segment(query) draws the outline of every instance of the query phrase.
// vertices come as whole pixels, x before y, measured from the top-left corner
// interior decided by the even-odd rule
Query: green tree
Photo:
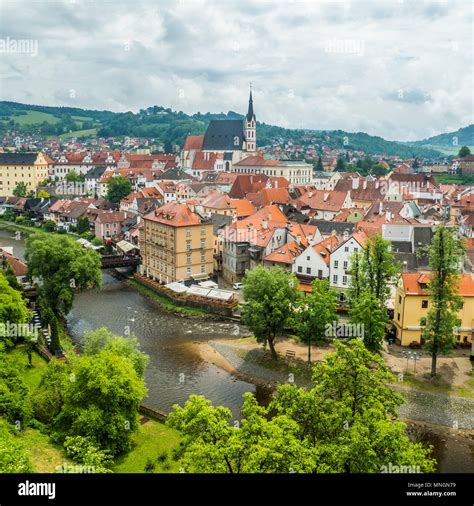
[[[344,159],[342,158],[338,158],[337,161],[335,170],[338,172],[344,172],[345,170],[346,165]]]
[[[316,167],[316,171],[321,172],[325,171],[324,170],[324,169],[322,161],[322,157],[320,156],[319,155]]]
[[[38,386],[31,396],[31,400],[34,418],[48,425],[52,423],[59,414],[65,401],[65,393],[70,381],[73,376],[70,376],[70,367],[65,363],[55,360],[51,360],[48,364],[44,371]]]
[[[61,349],[61,346],[59,332],[59,325],[57,317],[53,314],[53,315],[49,322],[51,335],[51,340],[50,347],[53,352],[55,352]]]
[[[104,326],[93,331],[85,332],[83,338],[83,347],[85,355],[95,355],[103,351],[109,351],[113,353],[124,357],[130,360],[135,370],[140,377],[144,377],[145,370],[149,360],[149,356],[140,350],[140,345],[136,337],[124,337],[115,335]]]
[[[424,448],[421,443],[411,443],[406,433],[406,425],[398,420],[398,408],[403,402],[403,398],[392,390],[388,384],[394,379],[382,358],[366,349],[360,340],[355,339],[346,343],[336,342],[336,352],[325,356],[326,362],[316,364],[313,375],[313,389],[308,390],[287,384],[279,387],[269,407],[274,412],[289,417],[299,425],[298,437],[313,447],[317,454],[316,472],[381,473],[389,464],[401,466],[419,466],[419,472],[433,472],[435,462],[429,458],[431,448]]]
[[[16,185],[13,191],[13,195],[16,197],[26,197],[28,192],[27,184],[25,182],[21,181],[16,184]]]
[[[107,184],[107,199],[112,202],[117,203],[130,194],[132,190],[132,185],[128,178],[121,176],[116,176],[110,178]]]
[[[57,226],[55,222],[51,220],[47,220],[49,221],[44,222],[43,226],[42,226],[45,231],[48,232],[55,232],[57,228]]]
[[[360,294],[353,302],[350,308],[349,313],[351,324],[362,326],[363,332],[363,340],[367,348],[374,352],[380,352],[382,348],[383,339],[385,335],[385,331],[388,323],[388,314],[385,308],[381,306],[379,301],[372,292],[366,291]]]
[[[42,189],[37,192],[37,197],[40,198],[50,198],[50,194],[46,191]]]
[[[76,171],[72,170],[66,174],[65,179],[68,183],[72,183],[81,182],[81,178],[79,174]]]
[[[462,158],[463,158],[471,154],[470,148],[467,146],[462,146],[459,151],[458,154],[459,157]]]
[[[72,238],[61,236],[45,234],[34,234],[27,239],[25,253],[30,275],[40,277],[43,283],[40,289],[41,296],[45,299],[56,315],[61,316],[66,315],[72,306],[75,291],[100,287],[101,283],[101,272],[99,255],[94,251],[84,248]]]
[[[278,416],[268,419],[268,410],[259,405],[252,394],[246,392],[242,409],[242,421],[237,425],[231,425],[232,413],[228,408],[212,406],[211,402],[202,396],[192,395],[183,407],[175,405],[167,420],[168,425],[180,431],[183,438],[178,456],[181,464],[188,472],[211,473],[270,473],[311,472],[314,467],[314,453],[305,442],[297,439],[298,425],[286,416]]]
[[[31,313],[27,308],[26,300],[22,297],[21,292],[11,287],[4,273],[0,270],[0,341],[9,346],[13,345],[17,338],[19,333],[10,331],[10,325],[26,324],[31,317]]]
[[[395,284],[398,278],[400,270],[394,255],[391,250],[391,244],[389,240],[384,240],[379,233],[370,237],[366,242],[360,255],[355,253],[351,259],[351,267],[349,273],[351,274],[350,295],[356,295],[368,290],[379,300],[381,304],[384,308],[390,293],[391,286]]]
[[[427,289],[430,296],[431,302],[423,332],[423,336],[426,342],[426,346],[432,355],[431,376],[435,376],[438,353],[444,353],[452,349],[455,343],[454,328],[457,322],[457,317],[462,299],[458,294],[459,276],[459,266],[463,256],[463,245],[455,230],[440,225],[436,230],[429,248],[429,265],[431,273]]]
[[[82,356],[77,359],[74,369],[74,375],[67,388],[63,407],[55,422],[55,428],[59,431],[56,435],[59,441],[68,436],[82,436],[90,438],[99,449],[108,449],[113,457],[131,449],[131,437],[138,427],[137,414],[140,403],[146,392],[143,378],[138,376],[130,360],[107,351],[103,351],[93,356]]]
[[[34,471],[26,451],[18,440],[12,429],[5,420],[0,419],[0,473],[30,473]]]
[[[324,339],[327,325],[337,321],[337,296],[334,290],[330,289],[328,281],[326,280],[315,279],[312,284],[312,292],[305,296],[301,295],[292,312],[291,326],[300,340],[308,345],[308,362],[311,363],[311,348],[312,342]]]
[[[28,388],[23,379],[22,372],[19,365],[11,358],[0,353],[0,416],[4,416],[11,423],[15,423],[20,422],[22,426],[31,418],[31,407],[28,393]]]
[[[273,358],[277,358],[275,347],[275,340],[277,336],[281,335],[290,315],[290,308],[297,298],[297,279],[293,274],[279,268],[267,269],[260,266],[252,271],[248,271],[243,281],[244,285],[243,291],[246,302],[243,309],[243,321],[254,334],[258,342],[268,344]]]
[[[90,230],[90,223],[88,219],[83,215],[84,216],[80,216],[77,220],[76,232],[80,235],[84,233],[85,232],[89,232]]]

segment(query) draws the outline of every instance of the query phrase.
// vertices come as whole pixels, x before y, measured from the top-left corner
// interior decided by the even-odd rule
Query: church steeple
[[[252,86],[250,83],[250,92],[249,99],[248,110],[247,114],[245,118],[245,129],[246,151],[249,152],[256,152],[256,117],[253,108]]]
[[[246,118],[249,123],[252,119],[252,117],[255,121],[255,115],[253,109],[253,105],[252,88],[250,83],[250,93],[249,98],[248,111],[246,117]]]

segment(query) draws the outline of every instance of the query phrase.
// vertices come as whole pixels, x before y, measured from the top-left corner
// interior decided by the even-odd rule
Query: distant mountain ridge
[[[159,106],[153,106],[135,113],[129,112],[121,113],[68,107],[32,105],[6,101],[0,101],[0,134],[4,135],[7,130],[13,130],[21,134],[37,134],[49,136],[71,137],[114,136],[118,137],[129,136],[153,139],[166,145],[175,144],[182,146],[187,135],[199,135],[204,133],[210,120],[218,119],[243,119],[244,115],[231,111],[224,113],[196,113],[192,115]],[[388,156],[398,155],[404,158],[422,157],[435,158],[442,156],[441,151],[431,147],[437,144],[448,146],[454,134],[444,134],[424,140],[408,143],[394,142],[362,132],[346,132],[342,130],[327,131],[291,129],[257,122],[257,138],[258,146],[267,146],[277,139],[281,139],[305,146],[313,144],[320,150],[322,144],[332,148],[345,148],[363,151],[369,154],[384,154]],[[472,138],[474,124],[460,130],[459,144],[463,145],[465,139]]]

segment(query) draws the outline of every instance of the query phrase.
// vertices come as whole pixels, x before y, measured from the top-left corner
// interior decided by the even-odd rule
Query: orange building
[[[185,204],[170,202],[143,217],[144,225],[140,231],[140,249],[142,257],[141,274],[161,283],[167,283],[189,279],[206,279],[213,270],[213,225],[203,219]]]

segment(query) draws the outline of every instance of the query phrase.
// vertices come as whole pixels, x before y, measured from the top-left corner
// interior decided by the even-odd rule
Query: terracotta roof
[[[235,213],[238,218],[246,217],[250,216],[256,212],[256,210],[252,203],[246,199],[231,199],[232,205],[235,211]]]
[[[183,227],[187,226],[198,225],[202,223],[199,216],[191,211],[188,205],[175,202],[171,202],[164,205],[152,212],[144,216],[144,219],[176,227]]]
[[[300,199],[299,197],[299,203],[304,207],[308,207],[314,210],[340,211],[347,196],[347,192],[341,191],[333,191],[315,190],[304,194]]]
[[[288,231],[290,235],[296,239],[299,236],[302,244],[306,247],[309,246],[310,241],[314,238],[318,231],[318,227],[314,225],[295,223],[297,222],[290,222],[288,225]]]
[[[254,166],[258,167],[263,166],[275,166],[280,164],[280,160],[267,160],[259,155],[250,156],[245,158],[234,165],[235,166]]]
[[[412,273],[404,272],[402,276],[403,287],[406,294],[411,295],[428,295],[427,291],[421,286],[422,284],[426,285],[429,281],[431,274],[429,273]],[[459,295],[465,297],[470,297],[474,296],[474,280],[472,274],[463,274],[459,276],[459,286],[458,284]]]
[[[244,198],[249,193],[253,193],[261,191],[266,185],[266,182],[268,178],[266,175],[262,174],[258,175],[254,174],[238,174],[233,183],[228,195],[232,198]]]
[[[271,262],[279,263],[292,264],[297,257],[301,254],[304,248],[295,241],[293,241],[280,247],[279,247],[263,258],[263,260]]]
[[[213,170],[217,159],[222,159],[223,154],[219,153],[207,152],[198,151],[195,155],[192,166],[192,170]]]
[[[226,194],[219,192],[213,192],[206,197],[201,203],[201,206],[219,210],[232,209],[233,207],[231,198]]]
[[[331,236],[319,243],[313,246],[313,249],[319,254],[326,264],[329,264],[330,260],[330,255],[332,251],[336,248],[338,244],[338,240],[336,236]]]
[[[118,211],[99,211],[96,218],[96,222],[101,223],[112,223],[123,222],[127,217],[126,213]]]
[[[201,150],[204,139],[204,135],[199,135],[201,136],[187,136],[183,149],[183,151],[197,150]]]
[[[16,257],[7,252],[0,248],[0,262],[3,258],[7,262],[14,272],[16,277],[24,276],[27,274],[28,268],[26,264]]]

